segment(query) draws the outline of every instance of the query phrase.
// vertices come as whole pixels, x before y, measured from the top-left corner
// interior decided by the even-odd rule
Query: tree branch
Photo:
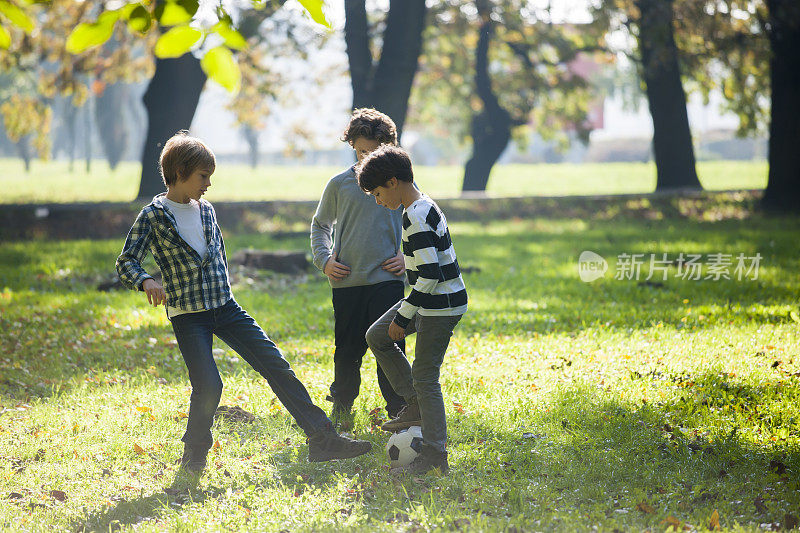
[[[345,24],[345,40],[350,69],[354,107],[360,107],[366,105],[370,100],[371,85],[370,80],[373,67],[373,62],[370,47],[370,40],[365,0],[345,0],[346,19]]]

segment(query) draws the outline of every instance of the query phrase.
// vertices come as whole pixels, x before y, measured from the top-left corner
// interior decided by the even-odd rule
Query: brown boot
[[[408,401],[407,405],[401,410],[396,418],[385,423],[381,427],[382,430],[390,432],[396,432],[414,426],[421,426],[422,422],[417,399],[416,397]]]
[[[372,445],[370,441],[354,440],[340,435],[329,425],[308,438],[309,444],[308,458],[309,462],[319,462],[328,461],[334,459],[343,459],[356,457],[367,453],[372,449]]]

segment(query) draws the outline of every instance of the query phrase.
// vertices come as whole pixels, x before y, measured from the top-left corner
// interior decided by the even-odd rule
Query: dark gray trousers
[[[439,378],[444,356],[454,329],[463,315],[451,316],[424,316],[417,313],[406,328],[406,334],[417,333],[414,363],[410,365],[404,353],[388,335],[388,328],[402,302],[398,302],[369,327],[365,339],[395,391],[407,400],[417,397],[422,421],[423,443],[444,452],[447,436],[445,411]]]

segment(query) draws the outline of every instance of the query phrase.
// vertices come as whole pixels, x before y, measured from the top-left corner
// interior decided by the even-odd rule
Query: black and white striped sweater
[[[412,289],[409,295],[403,300],[394,320],[400,326],[405,328],[416,313],[425,316],[454,316],[464,314],[467,309],[467,292],[462,278],[445,216],[433,200],[423,194],[420,198],[403,211],[402,246],[407,276]]]

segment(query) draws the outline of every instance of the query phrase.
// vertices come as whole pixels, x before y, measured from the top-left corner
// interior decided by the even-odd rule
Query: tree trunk
[[[207,77],[200,67],[200,61],[190,53],[177,58],[157,59],[155,73],[143,97],[143,101],[148,114],[148,128],[142,158],[142,175],[138,195],[138,199],[149,199],[165,189],[158,168],[158,160],[164,143],[177,132],[190,127]]]
[[[129,142],[128,121],[125,104],[128,97],[129,86],[121,82],[107,86],[101,95],[96,98],[95,117],[101,144],[110,168],[114,170],[123,157]]]
[[[771,117],[769,135],[769,167],[768,182],[762,202],[765,209],[796,212],[800,211],[800,34],[800,9],[795,0],[768,0],[770,30],[769,35],[772,54],[770,62],[771,82]]]
[[[31,159],[30,136],[23,136],[15,145],[15,146],[20,157],[23,161],[26,173],[30,173]]]
[[[365,0],[345,0],[345,10],[346,14],[345,33],[353,93],[353,108],[372,107],[390,116],[396,124],[399,140],[404,126],[412,84],[418,67],[418,60],[421,50],[426,11],[425,0],[391,0],[383,34],[381,56],[375,65],[370,48],[370,39]]]
[[[74,165],[76,157],[77,137],[77,122],[78,108],[73,103],[71,97],[67,104],[65,114],[68,133],[67,145],[68,155],[68,169],[70,173],[74,172]]]
[[[654,128],[653,147],[657,171],[656,190],[681,189],[703,189],[696,174],[694,154],[686,104],[686,97],[681,81],[677,48],[674,38],[672,0],[637,0],[641,15],[639,26],[639,45],[641,54],[643,78]]]
[[[473,118],[471,128],[472,132],[473,148],[472,155],[466,164],[462,192],[475,191],[485,191],[487,186],[491,170],[496,162],[502,154],[511,139],[511,119],[503,109],[503,114],[493,114],[483,111]]]
[[[257,167],[259,159],[259,132],[249,126],[242,126],[242,133],[248,145],[249,151],[249,161],[251,168],[255,169]]]
[[[85,166],[85,170],[88,175],[91,171],[92,147],[92,135],[93,131],[92,124],[92,116],[94,97],[91,91],[83,107],[84,115],[84,144]],[[91,88],[91,80],[89,80],[89,85]]]
[[[462,192],[473,191],[486,191],[491,169],[505,149],[511,139],[511,129],[515,124],[508,112],[502,108],[492,88],[488,68],[488,49],[494,34],[494,24],[486,17],[480,28],[479,40],[476,49],[476,58],[475,79],[476,91],[483,103],[483,110],[473,117],[471,128],[473,152],[465,167],[465,171]]]

